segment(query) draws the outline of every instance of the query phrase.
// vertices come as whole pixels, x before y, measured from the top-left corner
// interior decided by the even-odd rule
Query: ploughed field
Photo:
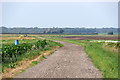
[[[62,38],[69,39],[82,40],[120,40],[118,37],[119,36],[66,36]]]

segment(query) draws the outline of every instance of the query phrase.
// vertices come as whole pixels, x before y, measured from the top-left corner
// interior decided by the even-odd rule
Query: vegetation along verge
[[[104,48],[104,45],[107,43],[101,42],[93,42],[90,40],[76,40],[59,38],[55,38],[51,37],[53,38],[49,38],[47,39],[54,40],[52,39],[56,40],[54,39],[61,41],[63,41],[79,45],[83,46],[85,51],[87,54],[91,59],[95,66],[100,70],[104,77],[105,78],[118,78],[118,73],[119,69],[118,66],[119,68],[118,63],[118,51],[113,51],[107,49],[109,48],[105,49],[107,48]],[[120,43],[108,43],[107,46],[108,44],[110,48],[110,46],[116,46],[114,47],[118,50],[120,49]]]
[[[14,69],[22,64],[19,63],[26,60],[28,60],[28,61],[36,58],[37,56],[39,59],[37,62],[36,60],[30,61],[33,63],[31,64],[32,66],[36,64],[42,59],[47,58],[43,55],[44,51],[48,51],[53,49],[54,48],[58,46],[60,47],[64,46],[62,44],[48,40],[37,40],[36,42],[28,43],[22,43],[17,45],[11,44],[3,44],[2,49],[1,47],[2,51],[2,55],[1,53],[2,59],[2,70],[3,74],[9,72],[10,69]],[[53,51],[47,52],[49,54],[53,53],[54,49]]]

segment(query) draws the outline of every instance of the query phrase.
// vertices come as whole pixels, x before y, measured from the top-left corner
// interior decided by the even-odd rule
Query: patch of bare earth
[[[42,59],[43,54],[44,56],[48,56],[49,55],[53,52],[58,48],[60,47],[58,46],[55,47],[53,47],[52,50],[50,50],[42,52],[42,54],[40,56],[36,57],[35,57],[32,59],[27,59],[19,62],[17,66],[15,67],[17,68],[8,68],[4,70],[6,71],[2,74],[2,78],[11,78],[15,76],[17,74],[23,71],[31,66],[32,61],[41,61]]]

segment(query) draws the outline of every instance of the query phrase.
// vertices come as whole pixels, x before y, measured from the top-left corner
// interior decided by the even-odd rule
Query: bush
[[[113,35],[113,32],[108,32],[108,35]]]

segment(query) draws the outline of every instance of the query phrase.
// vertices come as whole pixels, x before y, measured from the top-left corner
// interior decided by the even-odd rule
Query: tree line
[[[0,27],[0,30],[2,30],[0,33],[5,34],[97,34],[108,33],[113,32],[114,34],[118,34],[118,33],[120,29],[116,28],[36,28],[38,27],[32,28],[11,28],[3,27],[4,26]]]

